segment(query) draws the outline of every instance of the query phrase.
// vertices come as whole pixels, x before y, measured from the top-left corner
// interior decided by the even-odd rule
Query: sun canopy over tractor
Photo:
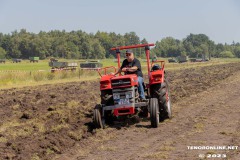
[[[128,46],[123,46],[119,47],[111,48],[111,50],[117,50],[115,51],[126,49],[131,49],[136,48],[147,47],[154,46],[154,44],[152,43],[150,44],[140,44]]]
[[[154,43],[150,43],[152,44],[141,44],[126,46],[124,46],[112,48],[111,49],[113,52],[115,49],[117,56],[118,64],[118,68],[120,68],[120,50],[129,49],[137,48],[141,48],[144,47],[145,49],[145,50],[147,61],[148,75],[150,72],[150,57],[149,59],[150,55],[149,50],[150,50],[150,46],[154,46]]]

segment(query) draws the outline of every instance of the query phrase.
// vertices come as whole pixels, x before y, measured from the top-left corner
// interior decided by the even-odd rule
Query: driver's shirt
[[[125,67],[128,68],[130,68],[136,66],[138,69],[134,72],[125,72],[125,74],[136,74],[138,76],[143,77],[143,74],[142,74],[140,61],[138,59],[134,58],[132,62],[128,62],[128,61],[129,60],[125,59],[122,64],[121,69]]]

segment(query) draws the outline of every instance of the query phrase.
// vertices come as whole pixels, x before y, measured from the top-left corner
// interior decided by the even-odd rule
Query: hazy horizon
[[[10,33],[16,30],[25,29],[29,32],[38,33],[41,31],[47,32],[51,30],[64,30],[68,32],[73,31],[81,30],[85,32],[94,34],[98,31],[107,32],[114,32],[117,34],[123,34],[131,32],[135,32],[141,39],[146,38],[150,42],[154,42],[159,41],[163,38],[170,37],[181,40],[191,34],[204,34],[216,43],[223,43],[232,44],[232,42],[240,42],[240,2],[236,0],[194,0],[196,1],[184,0],[181,1],[173,0],[166,1],[162,0],[152,0],[150,3],[143,0],[128,0],[117,1],[105,0],[101,1],[91,0],[86,1],[80,0],[71,0],[67,1],[59,0],[53,0],[49,1],[45,0],[40,1],[36,0],[24,0],[20,1],[14,0],[0,0],[0,32],[6,34]]]

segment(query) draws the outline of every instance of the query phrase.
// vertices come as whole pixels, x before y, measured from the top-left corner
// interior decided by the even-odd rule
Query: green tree
[[[102,32],[98,31],[95,35],[95,38],[98,39],[98,40],[100,44],[104,49],[106,52],[104,57],[107,57],[107,59],[110,55],[110,48],[113,47],[117,46],[117,45],[116,41],[119,40],[115,37],[116,36],[112,34],[111,36],[106,32]]]
[[[240,58],[240,46],[236,46],[234,49],[234,53],[236,57]]]
[[[95,58],[100,59],[106,58],[105,57],[105,51],[104,47],[101,46],[99,41],[97,40],[93,40],[92,45],[91,43],[92,47],[91,46],[92,50],[91,53],[93,53],[90,58],[95,59]]]
[[[128,33],[127,33],[124,35],[125,41],[126,42],[125,45],[131,45],[140,44],[140,39],[136,34],[135,32],[130,32]]]
[[[212,55],[214,55],[216,52],[216,47],[214,41],[210,40],[208,43],[208,53],[209,61],[211,59]]]
[[[22,54],[20,50],[19,49],[20,40],[22,40],[18,37],[13,37],[11,40],[10,44],[10,48],[9,53],[10,57],[15,58],[21,58]]]
[[[210,54],[209,53],[208,48],[208,44],[202,43],[204,44],[201,44],[199,48],[201,50],[198,51],[202,56],[203,59],[206,59],[206,55]]]
[[[216,50],[214,56],[215,57],[219,57],[219,54],[224,51],[224,47],[223,44],[219,43],[220,44],[217,44],[215,48],[216,48]]]
[[[208,36],[207,36],[204,34],[190,34],[188,37],[183,40],[183,44],[186,51],[190,57],[199,57],[199,55],[202,55],[204,58],[204,56],[209,54],[209,48],[212,41],[209,40]]]
[[[93,54],[92,51],[93,51],[90,41],[90,37],[86,36],[85,39],[85,41],[81,44],[80,53],[82,53],[81,58],[83,58],[87,59],[93,57],[92,54]]]
[[[232,52],[230,51],[224,51],[219,54],[219,56],[223,58],[233,58],[234,56]]]
[[[159,43],[157,40],[155,48],[152,50],[156,56],[161,57],[175,57],[180,55],[184,50],[182,46],[181,41],[178,40],[171,37],[165,37],[167,38],[163,38]]]
[[[7,57],[11,57],[10,50],[11,52],[11,37],[8,33],[7,35],[4,35],[1,39],[1,46],[7,53],[6,57],[7,55]]]
[[[6,58],[6,52],[1,46],[0,48],[0,59],[2,59]]]

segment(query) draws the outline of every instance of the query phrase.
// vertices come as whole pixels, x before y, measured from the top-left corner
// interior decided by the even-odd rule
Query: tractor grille
[[[126,104],[133,103],[135,99],[135,87],[132,87],[128,88],[124,88],[114,89],[112,90],[113,96],[114,104]]]
[[[128,79],[113,80],[112,81],[112,87],[117,88],[115,87],[127,86],[131,85],[131,83],[130,79],[126,78]]]

